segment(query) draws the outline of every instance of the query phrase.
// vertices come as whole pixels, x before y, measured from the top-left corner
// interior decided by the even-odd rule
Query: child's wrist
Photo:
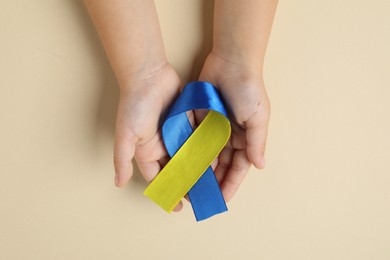
[[[167,58],[163,55],[158,55],[152,58],[146,57],[142,58],[137,61],[132,60],[132,61],[122,68],[114,70],[116,76],[119,84],[120,88],[126,88],[133,83],[139,81],[145,80],[150,77],[156,74],[168,64]]]
[[[215,48],[214,47],[208,57],[213,61],[214,66],[223,67],[228,67],[224,69],[234,69],[234,71],[239,72],[246,74],[251,77],[262,77],[263,73],[263,64],[262,60],[244,56],[237,53],[228,52]]]
[[[252,69],[257,72],[262,71],[263,65],[263,58],[259,52],[253,51],[244,50],[237,47],[230,47],[214,46],[212,50],[211,55],[215,55],[227,62],[248,69]]]

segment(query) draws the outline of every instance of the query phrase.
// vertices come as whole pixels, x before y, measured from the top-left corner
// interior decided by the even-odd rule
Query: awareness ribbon
[[[201,221],[219,213],[227,211],[225,202],[214,173],[210,165],[226,144],[230,136],[231,130],[227,113],[218,90],[211,83],[198,81],[188,83],[169,111],[168,115],[162,126],[162,135],[165,146],[171,159],[144,191],[144,194],[169,213],[173,210],[187,192],[197,221]],[[193,130],[186,113],[188,111],[198,109],[211,110],[197,128]]]

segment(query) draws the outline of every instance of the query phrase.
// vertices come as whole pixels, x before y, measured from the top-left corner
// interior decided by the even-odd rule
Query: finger
[[[135,145],[138,139],[129,131],[123,132],[118,130],[116,133],[114,149],[114,156],[115,178],[115,186],[121,187],[126,184],[132,175],[133,171],[132,159],[133,159],[135,151]]]
[[[207,115],[209,112],[209,110],[203,109],[199,109],[194,111],[195,118],[195,122],[197,126],[201,124],[201,123]]]
[[[234,151],[231,147],[227,146],[221,151],[221,152],[218,158],[218,164],[215,170],[215,175],[217,180],[219,184],[221,184],[224,178],[230,167],[233,157]]]
[[[215,172],[216,167],[217,168],[219,160],[218,156],[215,160],[214,158],[214,161],[210,164],[212,165],[210,165],[213,171]]]
[[[139,169],[141,174],[148,183],[155,178],[155,177],[162,168],[162,162],[166,161],[168,156],[165,148],[162,141],[161,135],[158,131],[158,133],[154,134],[152,138],[146,142],[138,144],[137,143],[135,156],[137,163]]]
[[[234,153],[233,160],[230,166],[229,170],[224,179],[222,183],[221,189],[226,202],[230,201],[236,192],[239,186],[245,177],[251,165],[250,161],[248,160],[246,150],[236,150]]]
[[[161,169],[161,168],[160,164],[156,161],[146,162],[142,162],[137,159],[136,159],[138,167],[139,170],[144,179],[149,183],[154,179]]]
[[[248,120],[246,125],[247,153],[249,159],[255,166],[257,168],[261,169],[265,167],[265,158],[264,156],[266,147],[266,143],[268,132],[269,117],[269,113],[264,107],[260,107],[256,114],[254,114],[250,120]]]
[[[174,212],[178,212],[182,210],[183,206],[183,202],[181,200],[173,210]]]
[[[190,110],[186,112],[187,117],[193,129],[195,128],[195,124],[196,125],[194,112],[191,110]]]
[[[165,156],[158,160],[159,165],[160,163],[161,169],[169,162],[170,158],[168,155],[166,156]]]

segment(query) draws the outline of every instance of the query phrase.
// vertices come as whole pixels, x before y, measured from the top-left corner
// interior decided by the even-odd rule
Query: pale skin
[[[114,161],[115,171],[115,186],[122,187],[128,182],[133,173],[132,161],[134,157],[142,176],[149,182],[156,176],[169,159],[163,144],[159,127],[160,117],[177,96],[182,86],[180,78],[167,61],[156,11],[153,0],[84,0],[98,32],[120,86],[120,98],[117,115],[115,135]],[[232,135],[228,144],[213,164],[225,201],[231,200],[252,164],[259,169],[266,167],[264,158],[270,113],[270,103],[264,86],[262,69],[266,48],[277,3],[277,0],[248,0],[244,1],[226,0],[215,0],[213,47],[204,64],[198,80],[211,82],[219,89],[231,112],[232,126]],[[195,124],[199,123],[204,116],[203,112],[195,112]],[[181,201],[174,210],[179,211],[182,207]]]

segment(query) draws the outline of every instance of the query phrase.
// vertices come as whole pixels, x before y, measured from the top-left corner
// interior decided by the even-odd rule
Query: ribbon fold
[[[211,84],[207,82],[192,82],[187,84],[171,108],[162,127],[162,135],[166,148],[171,159],[144,191],[144,194],[169,213],[173,210],[187,192],[197,221],[201,221],[219,213],[227,211],[226,205],[213,171],[210,165],[226,144],[230,136],[231,130],[227,113],[218,90]],[[211,110],[197,128],[193,131],[186,112],[198,109]]]

